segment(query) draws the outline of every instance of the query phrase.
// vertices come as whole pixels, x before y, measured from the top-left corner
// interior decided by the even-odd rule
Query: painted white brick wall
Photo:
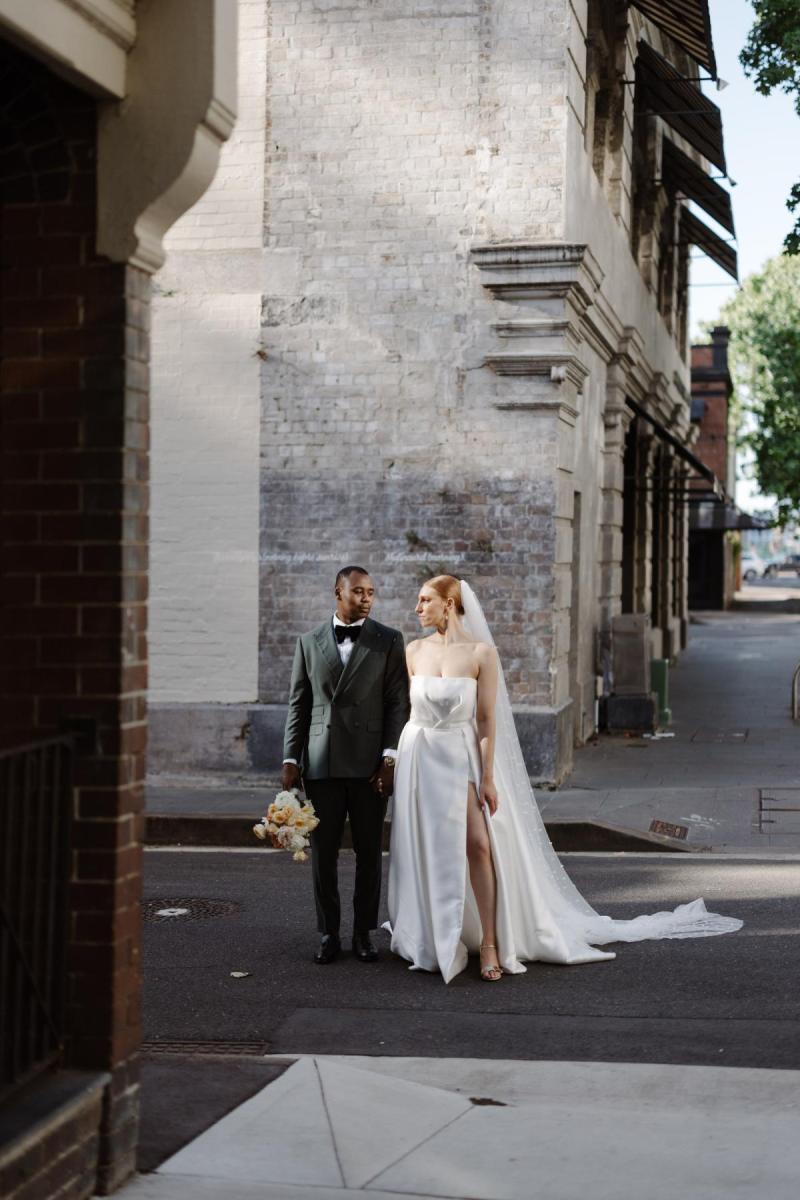
[[[377,617],[414,634],[413,601],[421,573],[440,564],[474,580],[492,613],[517,710],[552,723],[568,701],[574,490],[582,496],[578,683],[591,698],[601,565],[599,538],[607,357],[588,343],[579,349],[589,374],[575,428],[553,411],[550,378],[496,376],[483,361],[499,344],[492,325],[550,310],[490,296],[469,252],[479,243],[587,242],[606,276],[597,302],[640,333],[649,367],[670,383],[683,366],[630,253],[628,229],[611,211],[583,146],[586,3],[580,0],[241,0],[241,114],[214,185],[173,230],[154,314],[152,697],[162,701],[285,701],[293,638],[329,612],[334,570],[346,561],[366,561],[380,583]]]
[[[254,700],[257,689],[260,370],[258,352],[263,281],[263,225],[267,7],[264,0],[240,0],[239,95],[237,125],[223,149],[217,177],[205,195],[170,231],[165,241],[168,258],[155,280],[152,335],[150,697],[154,702],[229,701]]]
[[[437,0],[377,0],[369,4],[272,0],[266,223],[268,244],[296,263],[296,291],[275,295],[268,281],[264,304],[264,384],[261,696],[270,702],[284,699],[292,634],[327,610],[334,569],[345,560],[366,558],[381,586],[378,617],[413,632],[413,600],[424,561],[444,562],[482,582],[487,596],[508,592],[501,620],[514,698],[522,704],[550,706],[557,700],[550,670],[552,631],[533,616],[552,612],[552,497],[559,435],[555,416],[494,407],[495,398],[530,397],[540,382],[497,378],[481,364],[497,314],[468,258],[471,247],[485,241],[558,239],[563,236],[567,107],[566,40],[570,10],[565,0]],[[415,550],[408,538],[415,531],[432,548]]]

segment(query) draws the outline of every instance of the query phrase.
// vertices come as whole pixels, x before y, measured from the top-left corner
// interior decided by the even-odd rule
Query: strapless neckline
[[[446,680],[468,680],[477,683],[477,678],[470,676],[438,676],[415,673],[410,679],[417,679],[434,680],[439,679]]]

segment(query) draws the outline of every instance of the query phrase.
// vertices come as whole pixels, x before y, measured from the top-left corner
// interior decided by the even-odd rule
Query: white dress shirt
[[[345,668],[355,645],[354,640],[349,638],[339,642],[337,640],[337,648],[341,662]],[[338,626],[350,627],[359,626],[363,626],[365,618],[349,623],[343,622],[335,612],[333,618],[333,624],[334,628]],[[396,757],[396,748],[385,748],[383,751],[383,756]],[[283,764],[290,763],[297,766],[297,760],[292,758],[283,759]]]
[[[339,642],[337,640],[337,647],[340,659],[343,665],[346,666],[355,644],[354,640],[349,638]],[[349,625],[338,618],[338,615],[334,614],[333,619],[334,630],[337,627],[344,627],[349,628],[363,625],[366,618],[349,623]]]

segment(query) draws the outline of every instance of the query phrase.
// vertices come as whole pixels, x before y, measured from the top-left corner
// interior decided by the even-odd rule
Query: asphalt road
[[[744,929],[728,936],[620,945],[614,961],[571,967],[534,963],[523,976],[505,977],[496,986],[481,982],[474,964],[447,987],[437,975],[411,971],[389,953],[387,934],[378,935],[384,950],[378,964],[362,965],[347,954],[329,967],[317,967],[310,959],[317,941],[309,869],[280,854],[150,850],[146,856],[146,898],[157,901],[218,900],[233,911],[203,918],[150,916],[146,922],[145,1029],[148,1041],[261,1043],[274,1054],[319,1053],[629,1061],[800,1068],[800,1007],[797,984],[800,961],[800,862],[787,859],[760,860],[665,856],[567,856],[565,863],[580,888],[597,909],[622,918],[673,906],[702,895],[714,910],[744,918]],[[346,912],[352,884],[352,854],[345,852],[340,865]]]

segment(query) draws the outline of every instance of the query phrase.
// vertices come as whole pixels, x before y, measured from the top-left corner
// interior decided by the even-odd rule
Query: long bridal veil
[[[570,963],[614,956],[591,950],[592,946],[652,939],[709,936],[739,930],[742,920],[709,912],[701,898],[671,910],[619,921],[597,913],[574,886],[551,844],[540,815],[521,750],[501,663],[499,667],[496,706],[495,782],[501,807],[506,804],[513,831],[516,865],[529,882],[538,902],[526,905],[519,878],[515,889],[519,898],[514,922],[517,957],[527,959],[526,944],[551,944],[553,959]],[[466,581],[460,580],[465,626],[472,638],[496,646],[476,594]]]

